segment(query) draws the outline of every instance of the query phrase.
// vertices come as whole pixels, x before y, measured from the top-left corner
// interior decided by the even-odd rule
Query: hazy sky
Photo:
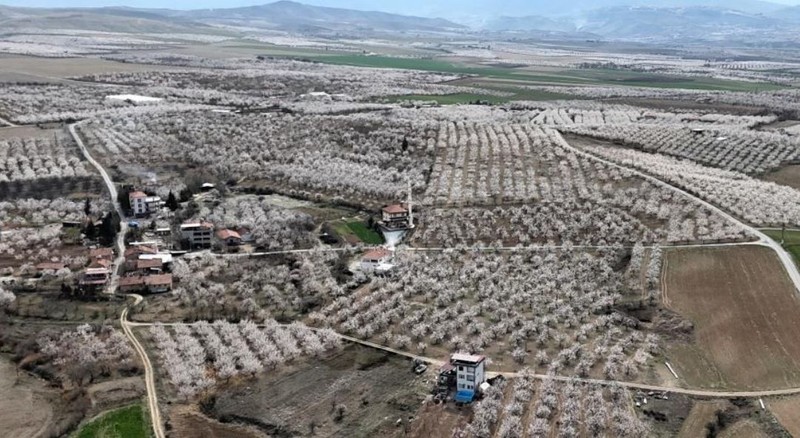
[[[224,8],[265,4],[275,0],[171,0],[167,2],[163,0],[0,0],[0,5],[39,7],[86,7],[109,6],[126,6],[148,8],[196,9],[211,8]],[[323,6],[339,6],[345,4],[352,5],[360,9],[383,10],[395,10],[403,8],[392,7],[402,5],[405,0],[298,0],[298,2]],[[768,0],[774,3],[778,3],[790,5],[800,5],[800,0]],[[436,5],[436,0],[430,0],[431,7]]]

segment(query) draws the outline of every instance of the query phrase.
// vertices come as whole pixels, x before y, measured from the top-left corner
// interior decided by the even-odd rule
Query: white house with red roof
[[[384,248],[377,248],[369,251],[362,256],[360,264],[361,271],[367,273],[387,273],[394,267],[391,262],[393,258],[393,252]]]
[[[158,209],[163,203],[160,197],[156,196],[149,196],[145,193],[141,191],[134,191],[129,193],[130,205],[134,215],[138,217],[148,215]]]

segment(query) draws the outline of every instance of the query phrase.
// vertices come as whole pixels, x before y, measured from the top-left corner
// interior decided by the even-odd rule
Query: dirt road
[[[117,191],[113,181],[103,166],[93,158],[75,129],[78,123],[69,125],[69,132],[81,150],[84,156],[97,170],[101,175],[105,183],[115,209],[120,219],[120,230],[117,234],[116,244],[118,255],[115,261],[115,266],[106,293],[112,294],[116,292],[119,282],[121,268],[124,263],[125,243],[124,239],[127,229],[127,225],[124,214],[117,200]],[[165,438],[165,433],[161,419],[155,383],[154,369],[146,351],[135,336],[127,319],[130,306],[126,306],[120,316],[120,324],[124,333],[133,346],[140,358],[145,369],[145,380],[147,392],[148,404],[154,436],[158,438]],[[134,306],[140,303],[143,299],[141,295],[131,294],[127,296],[134,298]]]
[[[564,139],[558,131],[552,130],[553,135],[560,140],[561,146],[579,155],[615,168],[631,172],[651,182],[669,190],[679,193],[686,197],[718,214],[731,222],[738,224],[759,239],[757,244],[768,247],[776,252],[786,272],[793,283],[797,292],[800,293],[800,273],[791,255],[776,242],[759,230],[741,221],[737,218],[714,205],[682,189],[636,169],[624,166],[582,150],[572,146]]]

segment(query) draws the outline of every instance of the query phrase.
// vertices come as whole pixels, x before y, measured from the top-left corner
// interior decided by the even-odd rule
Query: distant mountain
[[[625,39],[699,39],[734,38],[738,37],[737,33],[768,32],[780,30],[785,24],[776,19],[762,15],[751,14],[735,10],[706,7],[668,8],[638,7],[616,7],[590,11],[583,17],[579,29],[612,38]]]
[[[544,16],[549,18],[574,16],[589,10],[624,6],[637,7],[658,7],[663,8],[704,6],[731,9],[756,14],[761,13],[768,14],[782,9],[786,6],[763,0],[575,0],[556,2],[548,0],[420,0],[386,1],[379,2],[374,0],[301,0],[305,3],[361,10],[378,10],[394,13],[419,15],[429,17],[442,17],[459,22],[474,23],[487,23],[500,17]]]
[[[284,30],[323,29],[339,31],[366,30],[399,31],[440,31],[458,29],[466,29],[466,27],[443,19],[408,16],[379,12],[373,12],[307,5],[290,1],[279,1],[275,3],[258,6],[222,9],[197,10],[182,12],[170,11],[170,16],[206,23],[248,27],[280,29]]]
[[[11,33],[24,29],[37,29],[50,30],[59,29],[138,33],[220,33],[221,31],[204,24],[166,17],[162,15],[132,9],[114,8],[97,8],[91,9],[75,8],[53,9],[7,7],[0,5],[0,33]]]

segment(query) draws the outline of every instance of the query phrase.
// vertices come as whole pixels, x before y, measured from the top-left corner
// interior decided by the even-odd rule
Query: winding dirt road
[[[583,157],[623,170],[631,172],[657,185],[682,195],[707,208],[728,220],[742,227],[759,239],[755,244],[771,248],[778,256],[787,274],[795,286],[796,291],[800,294],[800,272],[791,255],[776,242],[759,230],[745,223],[711,203],[665,181],[636,169],[624,166],[612,161],[595,155],[570,145],[557,130],[552,130],[553,135],[558,139],[563,147]]]
[[[101,174],[110,195],[112,204],[120,219],[120,230],[117,234],[116,247],[118,255],[115,261],[115,266],[106,293],[115,294],[119,283],[120,272],[124,263],[125,243],[124,239],[127,229],[127,224],[124,219],[124,214],[117,200],[117,191],[113,181],[103,166],[92,157],[87,148],[75,129],[79,122],[68,126],[70,133],[84,156],[97,170]],[[145,369],[145,376],[148,404],[154,436],[158,438],[165,438],[165,432],[161,418],[156,389],[154,372],[152,364],[146,351],[136,337],[131,328],[127,318],[130,305],[122,310],[119,320],[121,328],[139,356]],[[127,295],[134,299],[133,306],[137,305],[143,301],[143,297],[135,294]]]

